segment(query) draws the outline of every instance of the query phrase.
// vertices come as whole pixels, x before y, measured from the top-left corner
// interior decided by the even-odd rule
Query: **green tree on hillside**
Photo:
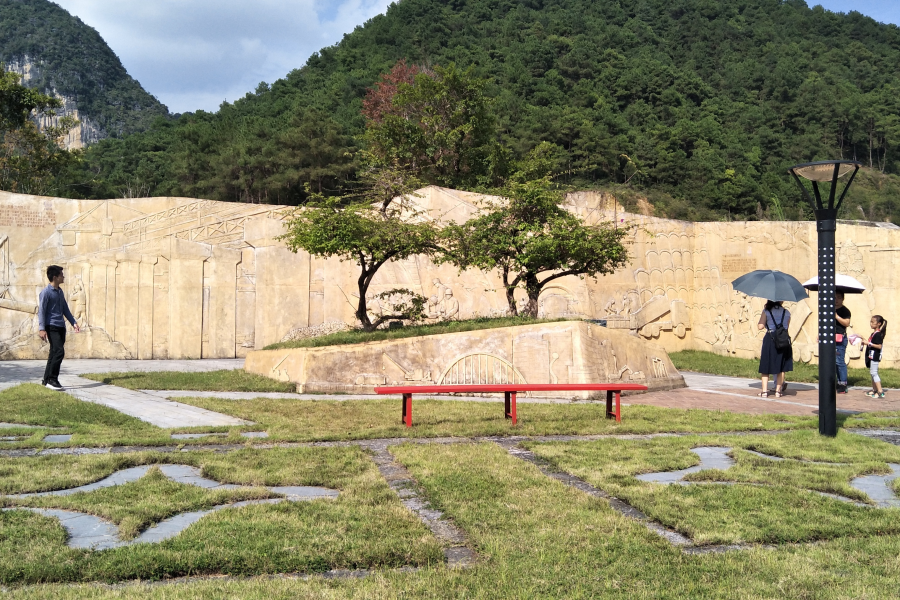
[[[367,120],[365,138],[369,152],[378,163],[395,164],[410,170],[426,182],[451,187],[472,187],[495,177],[503,151],[496,139],[496,129],[490,103],[484,93],[485,81],[474,77],[472,69],[462,70],[452,63],[446,68],[438,66],[431,69],[412,67],[401,61],[370,90],[365,100],[363,113]]]
[[[69,116],[59,119],[57,124],[39,129],[32,119],[42,117],[50,118],[55,116],[53,109],[61,107],[59,100],[20,85],[18,75],[4,71],[0,65],[0,154],[0,189],[18,193],[45,195],[57,190],[57,176],[70,166],[75,157],[60,146],[60,141],[77,122]]]

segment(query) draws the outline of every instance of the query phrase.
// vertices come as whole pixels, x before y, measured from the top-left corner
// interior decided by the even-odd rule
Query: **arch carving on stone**
[[[438,381],[438,385],[453,385],[476,384],[485,385],[515,383],[527,383],[524,377],[510,362],[496,355],[484,353],[471,353],[456,358],[443,372]]]

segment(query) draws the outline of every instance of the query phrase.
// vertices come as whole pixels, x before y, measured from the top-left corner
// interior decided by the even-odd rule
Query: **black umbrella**
[[[808,298],[808,293],[799,280],[785,273],[775,270],[757,270],[742,276],[732,282],[733,289],[749,296],[764,298],[768,300],[797,302],[802,299]]]

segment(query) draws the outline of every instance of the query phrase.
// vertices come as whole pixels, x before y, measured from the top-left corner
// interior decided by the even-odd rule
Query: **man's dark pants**
[[[66,329],[53,326],[47,326],[46,330],[48,339],[50,344],[50,349],[43,382],[46,386],[47,382],[58,383],[58,378],[62,361],[65,355],[64,347],[66,336]]]

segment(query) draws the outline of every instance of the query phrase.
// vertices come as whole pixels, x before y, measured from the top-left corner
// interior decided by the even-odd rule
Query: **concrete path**
[[[778,399],[772,394],[762,398],[757,395],[761,392],[761,381],[757,379],[738,378],[686,372],[681,372],[688,387],[684,389],[627,396],[627,403],[673,408],[717,410],[740,413],[757,414],[780,414],[798,416],[814,416],[818,414],[818,386],[814,384],[789,382],[786,392]],[[848,415],[863,412],[900,410],[900,390],[888,390],[886,398],[878,399],[866,397],[864,392],[870,388],[851,388],[848,394],[837,395],[837,413]],[[770,380],[770,389],[773,384]]]
[[[206,426],[224,426],[247,425],[248,421],[185,404],[171,401],[158,396],[92,381],[79,376],[84,373],[103,372],[191,371],[196,372],[243,368],[243,359],[235,360],[196,360],[168,361],[64,360],[60,375],[60,382],[69,394],[83,401],[104,405],[156,426],[164,428]],[[0,361],[0,389],[4,389],[23,383],[40,383],[46,362],[35,360],[23,361]]]
[[[60,375],[60,382],[69,394],[83,401],[100,404],[119,411],[161,428],[208,426],[225,426],[246,425],[252,423],[234,417],[137,391],[100,383],[73,375]]]

